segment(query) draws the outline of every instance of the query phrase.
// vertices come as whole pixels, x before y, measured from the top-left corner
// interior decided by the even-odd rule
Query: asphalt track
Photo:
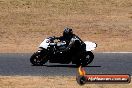
[[[0,54],[0,75],[3,76],[12,76],[16,75],[21,76],[74,76],[76,75],[77,69],[75,66],[76,65],[69,64],[67,65],[48,63],[44,66],[32,66],[30,62],[29,63],[29,59],[32,54],[21,54],[23,53],[15,54],[7,54],[3,53],[5,54]],[[94,53],[95,57],[93,63],[92,63],[88,66],[84,68],[88,75],[89,74],[123,74],[128,74],[132,75],[132,53]]]

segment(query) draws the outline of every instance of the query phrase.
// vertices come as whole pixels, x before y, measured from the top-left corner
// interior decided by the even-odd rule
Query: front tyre
[[[48,55],[41,55],[40,52],[36,52],[31,56],[30,61],[32,64],[32,65],[37,66],[41,66],[47,62],[48,61],[47,56]]]

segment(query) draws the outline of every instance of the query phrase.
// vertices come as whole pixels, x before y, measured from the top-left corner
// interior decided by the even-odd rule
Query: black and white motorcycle
[[[94,58],[94,56],[92,52],[91,51],[95,49],[97,46],[97,44],[92,42],[87,41],[83,42],[79,37],[74,38],[74,42],[75,41],[73,46],[67,51],[63,51],[66,47],[66,43],[65,41],[61,41],[57,39],[54,37],[48,37],[50,38],[46,38],[41,44],[40,43],[39,50],[32,55],[30,59],[30,63],[31,61],[32,65],[39,66],[43,65],[47,62],[49,61],[49,63],[55,63],[66,64],[73,63],[71,64],[76,64],[76,66],[86,66],[92,62]]]

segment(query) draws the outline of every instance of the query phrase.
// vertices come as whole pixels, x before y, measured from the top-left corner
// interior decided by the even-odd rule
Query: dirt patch
[[[33,52],[37,50],[37,47],[45,37],[56,35],[54,36],[60,36],[62,33],[64,27],[69,26],[67,27],[72,27],[74,30],[75,34],[79,35],[84,41],[87,40],[95,42],[98,44],[98,49],[97,47],[96,51],[132,51],[132,46],[131,48],[132,40],[132,1],[130,0],[88,0],[90,1],[84,0],[47,0],[0,0],[0,52],[6,52],[4,53],[11,52],[18,52],[16,53],[23,52]]]
[[[77,83],[75,79],[75,77],[71,76],[66,77],[60,76],[53,77],[51,76],[47,77],[43,76],[31,76],[33,77],[27,76],[11,76],[13,77],[9,76],[0,76],[0,88],[26,88],[24,87],[29,88],[81,88],[79,87],[84,88],[113,88],[114,85],[114,88],[131,88],[132,84],[132,83],[128,84],[88,84],[81,86],[78,84]]]

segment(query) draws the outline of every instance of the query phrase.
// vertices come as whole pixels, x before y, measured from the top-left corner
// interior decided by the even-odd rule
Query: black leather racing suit
[[[77,42],[83,43],[83,42],[77,35],[73,34],[72,36],[64,37],[66,36],[56,37],[56,39],[59,39],[61,41],[65,41],[66,43],[66,48],[60,51],[60,52],[64,52],[70,50],[74,45],[76,41],[76,40],[80,40]]]

